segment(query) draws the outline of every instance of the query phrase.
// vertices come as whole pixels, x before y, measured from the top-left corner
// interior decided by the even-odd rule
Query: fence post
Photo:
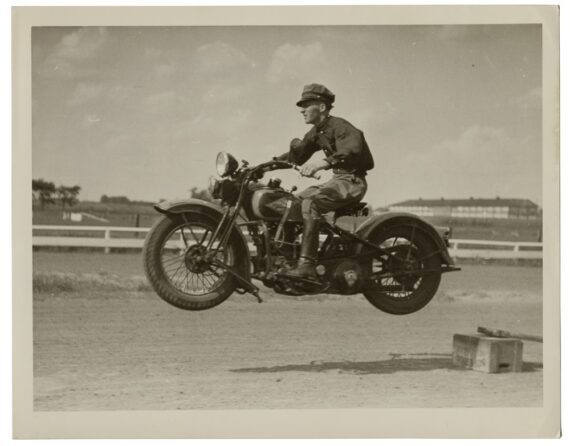
[[[458,243],[453,241],[451,241],[451,256],[455,262],[456,260],[457,262],[457,251]]]
[[[139,228],[140,226],[140,213],[137,213],[135,217],[135,227]],[[139,232],[135,232],[134,234],[135,238],[139,238]]]
[[[110,232],[112,232],[108,229],[105,229],[104,236],[105,241],[110,240]],[[108,246],[106,245],[104,249],[105,254],[109,254],[110,252],[110,246]]]

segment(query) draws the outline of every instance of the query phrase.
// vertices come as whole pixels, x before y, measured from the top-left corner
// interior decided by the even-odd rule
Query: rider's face
[[[326,108],[324,104],[320,102],[311,102],[304,103],[301,107],[301,113],[303,116],[306,124],[318,124],[326,115]]]

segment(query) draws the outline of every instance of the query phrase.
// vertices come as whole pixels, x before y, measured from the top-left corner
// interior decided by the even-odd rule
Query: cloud
[[[127,133],[111,133],[103,142],[103,148],[110,154],[115,154],[119,152],[124,151],[133,145],[136,146],[138,141],[138,135],[131,134]]]
[[[91,103],[98,99],[104,91],[105,89],[104,85],[91,83],[80,82],[75,88],[70,98],[68,99],[67,104],[70,106],[75,106],[87,104]]]
[[[202,99],[204,103],[209,105],[234,103],[245,96],[246,87],[242,85],[219,84],[215,84],[209,86],[204,93]]]
[[[149,59],[156,59],[163,55],[163,51],[157,48],[147,46],[147,47],[144,48],[144,56]]]
[[[55,52],[55,56],[68,60],[84,60],[92,57],[106,42],[108,38],[108,32],[106,28],[102,27],[86,27],[65,35],[57,46]]]
[[[423,28],[429,33],[432,33],[437,40],[443,41],[464,43],[462,42],[472,41],[491,38],[495,36],[495,28],[491,25],[442,25],[431,27],[431,26]]]
[[[467,177],[472,183],[477,175],[483,175],[487,176],[492,173],[493,178],[502,171],[510,169],[515,158],[517,145],[506,133],[503,129],[488,126],[472,125],[464,130],[457,138],[444,140],[419,150],[409,151],[402,158],[403,164],[410,167],[410,174],[414,177],[429,177],[438,182],[456,180]],[[425,166],[429,166],[428,171],[424,170]]]
[[[356,127],[364,131],[365,135],[369,129],[375,129],[386,125],[394,120],[398,113],[396,107],[389,101],[375,103],[373,108],[354,108],[346,116]]]
[[[463,130],[457,137],[443,140],[437,143],[414,149],[400,148],[398,156],[391,160],[386,160],[386,166],[379,164],[379,168],[384,170],[384,184],[398,184],[398,193],[401,198],[421,197],[494,197],[498,195],[504,197],[524,197],[534,199],[540,196],[541,172],[541,150],[533,142],[509,133],[504,128],[478,125],[471,125]]]
[[[295,82],[300,80],[307,81],[307,79],[322,79],[324,74],[328,72],[329,64],[327,60],[323,46],[319,41],[304,45],[295,45],[287,43],[279,47],[274,54],[267,75],[268,80],[273,83],[286,82],[292,81]]]
[[[216,116],[210,113],[202,113],[192,120],[189,127],[198,132],[212,135],[231,135],[243,129],[245,125],[247,125],[252,115],[251,110],[244,108],[229,110],[221,116]]]
[[[153,71],[155,75],[158,79],[166,79],[170,77],[176,72],[176,68],[172,65],[168,64],[160,64],[153,67]]]
[[[172,106],[176,99],[176,95],[174,91],[170,90],[168,91],[164,91],[146,96],[144,99],[144,105],[148,111],[153,112],[159,112],[167,108]]]
[[[201,145],[207,144],[213,152],[219,150],[223,150],[243,144],[247,140],[251,140],[251,134],[254,132],[255,122],[252,110],[245,107],[231,107],[219,108],[203,110],[200,114],[184,123],[181,123],[175,131],[174,137],[185,142],[195,141]]]
[[[82,128],[87,129],[89,129],[97,125],[101,121],[101,117],[97,114],[95,113],[91,113],[84,116],[83,117],[81,123]]]
[[[512,143],[509,139],[504,129],[486,126],[472,125],[464,130],[457,139],[449,140],[445,140],[435,145],[428,155],[435,158],[436,163],[439,157],[442,161],[447,159],[455,163],[461,162],[468,166],[474,161],[483,159],[493,164],[493,159],[499,155],[502,157],[506,149],[512,148]]]
[[[384,32],[378,27],[344,26],[340,27],[330,26],[320,26],[318,27],[312,28],[311,33],[312,38],[319,42],[324,42],[332,46],[337,45],[345,46],[346,44],[367,46]]]
[[[208,44],[202,46],[197,49],[194,56],[197,72],[213,75],[236,75],[235,71],[240,71],[246,69],[251,69],[255,67],[255,62],[244,53],[236,48],[226,43],[220,42]]]
[[[109,34],[106,28],[102,27],[85,27],[71,32],[65,35],[47,56],[41,65],[40,72],[44,75],[50,77],[55,77],[70,78],[87,76],[93,72],[94,68],[89,66],[89,62],[96,58],[109,40]]]
[[[419,175],[426,175],[438,182],[454,182],[458,185],[465,183],[479,186],[481,190],[491,189],[499,191],[506,180],[511,177],[527,176],[529,180],[536,175],[536,166],[540,161],[539,150],[532,146],[531,142],[511,136],[503,128],[476,125],[472,125],[464,130],[456,139],[448,139],[434,145],[420,152],[408,153],[405,161],[411,165],[420,166],[430,166],[429,171]]]

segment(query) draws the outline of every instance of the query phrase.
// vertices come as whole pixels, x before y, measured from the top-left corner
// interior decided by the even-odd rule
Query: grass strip
[[[57,273],[53,272],[47,273],[37,272],[33,274],[33,289],[34,293],[59,293],[85,291],[89,290],[108,291],[153,291],[144,276],[122,276],[106,273]]]

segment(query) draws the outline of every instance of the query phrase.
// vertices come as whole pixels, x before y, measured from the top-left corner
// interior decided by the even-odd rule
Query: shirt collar
[[[316,125],[315,126],[315,127],[317,131],[321,131],[325,129],[327,126],[330,120],[331,116],[329,115],[320,123]]]

